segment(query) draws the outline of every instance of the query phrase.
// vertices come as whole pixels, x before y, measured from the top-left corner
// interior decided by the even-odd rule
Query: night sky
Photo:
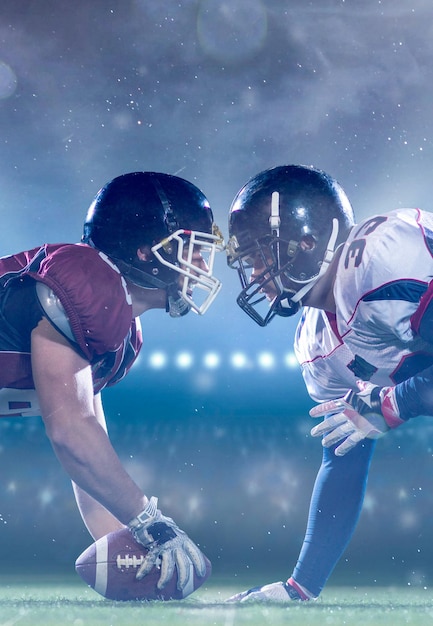
[[[225,235],[228,209],[236,192],[251,176],[271,166],[292,163],[315,165],[336,177],[350,196],[358,219],[398,207],[414,206],[433,211],[433,22],[431,0],[175,0],[2,0],[0,11],[0,167],[1,254],[9,254],[47,242],[78,242],[87,208],[100,186],[121,173],[140,170],[162,171],[188,178],[203,190]],[[106,394],[104,402],[112,437],[122,459],[148,495],[159,495],[161,507],[203,545],[217,571],[236,576],[257,572],[258,584],[290,575],[302,539],[311,487],[321,457],[320,442],[310,439],[309,401],[298,369],[290,361],[295,320],[275,319],[267,329],[258,328],[236,305],[237,278],[220,257],[216,269],[224,284],[218,300],[202,319],[193,314],[176,321],[157,310],[142,316],[145,345],[141,359],[127,379]],[[335,572],[335,580],[429,584],[433,581],[431,517],[432,427],[424,417],[379,442],[360,525],[348,551]],[[0,487],[0,572],[25,559],[28,567],[73,570],[73,560],[91,540],[78,518],[68,480],[52,454],[39,419],[1,421],[0,448],[2,483]],[[168,363],[159,369],[151,368],[151,355],[163,350]],[[219,367],[205,369],[203,358],[208,351],[219,355]],[[192,364],[183,368],[176,366],[178,356],[187,350]],[[245,357],[244,367],[234,368],[231,358],[239,350]],[[268,367],[258,365],[263,352],[269,356]],[[272,579],[259,578],[266,569]]]

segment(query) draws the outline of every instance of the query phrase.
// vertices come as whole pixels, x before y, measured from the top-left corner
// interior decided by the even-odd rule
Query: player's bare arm
[[[108,509],[122,524],[126,524],[139,513],[147,505],[147,499],[123,467],[109,440],[106,432],[95,414],[91,370],[89,363],[73,350],[66,339],[44,318],[32,333],[32,364],[34,380],[40,401],[42,416],[49,439],[60,462],[71,478],[78,486]]]
[[[157,498],[147,499],[123,467],[109,440],[99,409],[95,410],[91,369],[90,364],[76,352],[47,319],[43,318],[32,333],[32,364],[35,387],[39,396],[41,411],[48,437],[60,462],[80,491],[81,505],[88,508],[84,510],[89,528],[97,535],[104,531],[103,524],[112,522],[92,502],[83,492],[95,500],[122,524],[128,525],[136,540],[149,549],[136,575],[138,581],[145,578],[149,572],[160,566],[157,587],[162,590],[170,581],[176,571],[178,589],[185,593],[191,593],[195,586],[188,586],[194,570],[202,583],[207,570],[205,558],[201,551],[175,523],[172,519],[163,515],[157,507]]]
[[[87,529],[95,541],[110,533],[119,530],[125,527],[109,511],[72,481],[72,485],[77,505],[84,523]]]
[[[118,530],[124,527],[109,511],[72,481],[72,485],[77,505],[83,520],[91,536],[96,540],[106,535],[111,532]],[[105,416],[103,409],[101,395],[97,394],[94,398],[94,408],[96,417],[103,428],[107,431]]]

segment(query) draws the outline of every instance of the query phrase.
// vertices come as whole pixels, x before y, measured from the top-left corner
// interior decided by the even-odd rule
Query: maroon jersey
[[[30,355],[30,333],[44,314],[59,331],[67,337],[73,347],[91,363],[95,393],[121,380],[135,361],[142,344],[139,319],[133,319],[131,300],[123,277],[117,268],[104,254],[85,244],[47,244],[38,248],[0,259],[0,415],[16,414],[35,398]],[[38,414],[33,402],[33,410],[23,410],[22,414]],[[20,395],[17,390],[28,390]]]

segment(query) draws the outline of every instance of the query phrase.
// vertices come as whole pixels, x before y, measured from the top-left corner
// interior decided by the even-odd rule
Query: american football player
[[[326,418],[311,430],[313,436],[322,437],[323,458],[312,493],[306,533],[297,563],[288,580],[257,587],[233,596],[231,602],[265,601],[288,602],[317,598],[348,544],[355,529],[362,506],[371,459],[378,438],[416,416],[433,414],[433,214],[414,209],[402,209],[373,216],[356,225],[350,203],[343,189],[331,176],[315,168],[291,165],[272,168],[256,175],[239,191],[231,206],[229,217],[228,265],[238,271],[242,289],[236,302],[258,325],[265,326],[276,316],[288,317],[302,311],[295,338],[295,348],[309,395],[319,404],[310,411],[312,417]]]
[[[146,575],[156,562],[161,563],[160,588],[164,587],[176,567],[180,589],[186,585],[194,567],[200,577],[204,571],[204,562],[199,549],[175,523],[158,509],[156,497],[148,498],[124,469],[109,440],[101,399],[101,390],[119,382],[131,368],[141,348],[142,338],[139,317],[150,309],[161,308],[175,318],[192,311],[203,315],[215,298],[222,284],[213,274],[215,254],[223,249],[223,243],[207,199],[196,186],[176,176],[154,172],[132,172],[115,178],[100,190],[88,210],[81,243],[44,244],[37,248],[0,259],[0,416],[40,415],[58,460],[71,478],[78,506],[85,524],[94,539],[128,525],[136,539],[150,549],[137,577]]]

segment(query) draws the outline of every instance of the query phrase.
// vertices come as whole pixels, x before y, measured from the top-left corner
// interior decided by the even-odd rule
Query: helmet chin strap
[[[276,297],[274,306],[275,314],[281,317],[290,317],[297,313],[301,307],[301,303],[297,302],[293,302],[291,298],[287,297],[287,294],[282,294],[282,296]]]
[[[281,299],[281,305],[283,309],[288,307],[282,304],[285,299],[289,303],[294,303],[298,310],[302,305],[302,298],[308,293],[327,270],[335,254],[335,247],[339,229],[338,221],[335,217],[332,222],[332,230],[331,234],[319,272],[316,277],[312,279],[292,296],[287,295],[285,298],[283,293]]]
[[[191,310],[191,306],[183,297],[176,284],[172,284],[168,286],[166,291],[167,295],[166,306],[166,312],[168,312],[170,316],[174,318],[181,317],[185,315]]]
[[[168,285],[164,282],[158,279],[157,277],[142,271],[137,268],[118,259],[114,259],[118,268],[124,277],[141,288],[151,290],[160,289],[166,291],[166,311],[172,317],[180,317],[185,315],[189,312],[191,308],[190,304],[185,301],[176,283]]]

